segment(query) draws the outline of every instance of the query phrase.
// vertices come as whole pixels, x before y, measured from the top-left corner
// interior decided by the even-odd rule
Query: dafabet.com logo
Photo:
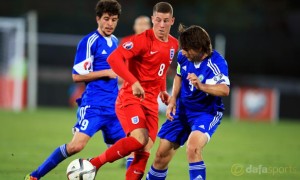
[[[231,167],[231,171],[232,175],[237,176],[241,176],[245,174],[259,174],[257,175],[266,174],[274,175],[279,174],[294,173],[296,172],[296,168],[292,166],[286,166],[278,167],[272,166],[256,165],[248,164],[250,165],[237,164],[233,164]]]

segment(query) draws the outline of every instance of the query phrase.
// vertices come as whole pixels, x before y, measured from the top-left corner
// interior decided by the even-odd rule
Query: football
[[[94,166],[87,160],[81,158],[73,160],[68,166],[66,172],[68,180],[94,180],[96,174],[96,170]]]

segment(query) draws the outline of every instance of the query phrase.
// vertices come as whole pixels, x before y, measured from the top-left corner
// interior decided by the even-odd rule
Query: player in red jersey
[[[125,43],[117,48],[108,58],[108,62],[116,74],[125,80],[125,81],[119,93],[116,104],[116,113],[127,136],[126,138],[122,138],[100,155],[92,159],[91,162],[97,169],[108,162],[113,162],[133,152],[134,152],[134,159],[126,173],[126,180],[140,180],[143,176],[146,164],[150,154],[149,152],[155,141],[158,129],[158,106],[157,97],[160,96],[161,100],[167,104],[169,96],[166,90],[166,72],[178,48],[178,40],[170,35],[170,27],[174,24],[173,9],[169,3],[163,2],[159,2],[154,6],[152,18],[153,28],[146,31],[136,36],[130,41]]]

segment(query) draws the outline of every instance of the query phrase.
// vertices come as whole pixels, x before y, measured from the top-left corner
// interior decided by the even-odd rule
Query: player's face
[[[110,36],[114,31],[117,25],[118,21],[119,20],[118,15],[111,15],[111,17],[108,13],[104,13],[100,19],[97,15],[96,19],[98,24],[98,29],[99,33],[103,36]]]
[[[153,27],[153,31],[154,31],[156,37],[162,41],[167,41],[168,35],[169,35],[171,26],[174,24],[174,20],[175,20],[173,16],[169,13],[165,13],[155,12],[151,18],[152,18]]]
[[[186,50],[182,49],[182,54],[186,57],[187,57],[189,61],[196,62],[200,62],[203,58],[203,53],[200,52],[202,51],[194,50],[195,49]]]

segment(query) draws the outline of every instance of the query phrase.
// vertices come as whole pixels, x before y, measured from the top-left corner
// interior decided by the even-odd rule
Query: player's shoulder
[[[217,69],[212,67],[218,67],[218,69],[220,69],[224,70],[228,69],[228,65],[227,62],[221,54],[215,50],[214,49],[210,57],[208,58],[207,59],[205,65],[206,63],[206,66],[214,71],[214,69]]]
[[[85,44],[89,43],[90,44],[94,42],[98,39],[99,39],[99,35],[100,35],[97,31],[93,31],[83,37],[79,43],[80,44]]]
[[[127,43],[132,44],[134,44],[135,49],[137,47],[144,49],[147,48],[152,40],[150,39],[152,39],[151,34],[152,33],[148,31],[150,30],[145,30],[145,31],[139,34],[133,35]]]
[[[149,30],[146,30],[143,32],[139,34],[133,36],[132,38],[133,38],[139,41],[142,40],[148,40],[153,39],[154,34],[152,29],[147,29]]]
[[[95,39],[99,38],[100,35],[97,31],[93,31],[83,37],[82,40],[89,41],[87,40]]]
[[[127,35],[129,36],[122,37],[120,40],[120,44],[123,44],[127,42],[131,41],[131,39],[135,36],[133,35]]]
[[[213,51],[209,59],[211,59],[209,60],[215,63],[222,63],[227,61],[225,59],[218,51],[214,50]]]
[[[182,50],[180,50],[177,55],[177,62],[180,64],[182,64],[189,61],[187,60],[189,59],[185,58],[187,57],[182,54]]]
[[[178,42],[177,38],[176,38],[173,36],[169,34],[168,38],[170,42],[178,44]]]

